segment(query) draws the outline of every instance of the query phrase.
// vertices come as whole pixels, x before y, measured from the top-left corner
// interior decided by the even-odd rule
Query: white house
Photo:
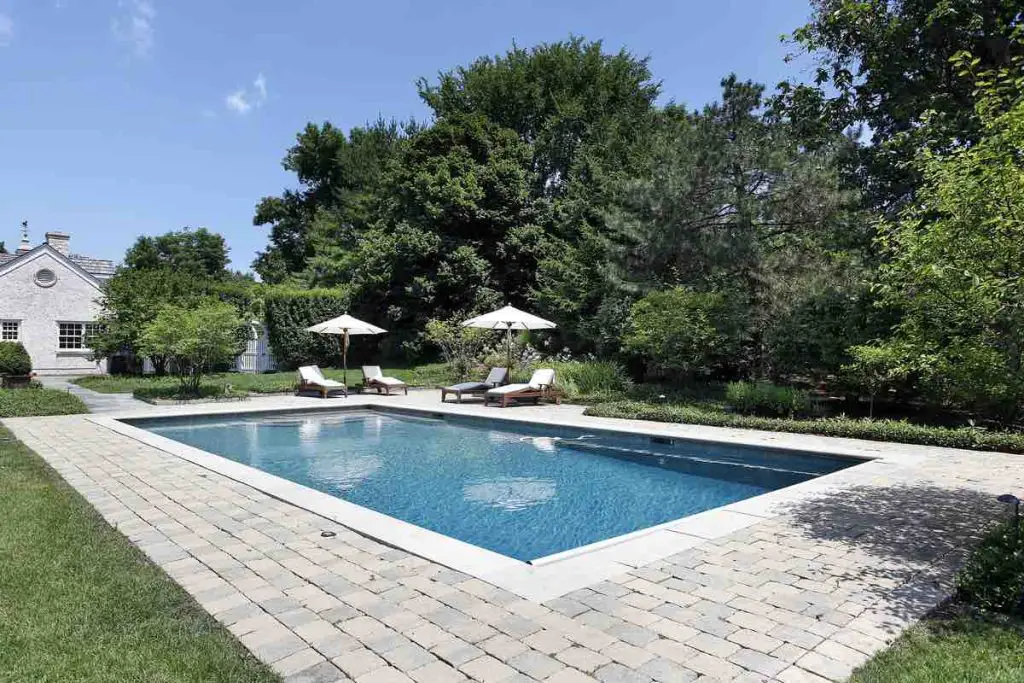
[[[38,374],[60,374],[79,375],[106,372],[106,363],[93,361],[86,340],[101,311],[100,301],[102,283],[114,273],[115,267],[113,261],[90,258],[70,253],[70,235],[62,232],[48,232],[44,243],[32,248],[28,239],[27,226],[23,225],[21,244],[13,254],[0,254],[0,341],[20,341],[31,356],[34,371]]]

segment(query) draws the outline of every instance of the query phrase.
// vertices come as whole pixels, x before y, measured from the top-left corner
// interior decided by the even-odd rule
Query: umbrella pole
[[[343,360],[343,384],[347,385],[347,359],[348,337],[348,330],[346,329],[343,334],[341,339]]]
[[[511,344],[512,340],[511,329],[511,325],[509,325],[506,331],[507,353],[508,372],[509,378],[509,382],[512,383],[512,378],[513,372],[511,355],[512,356]]]

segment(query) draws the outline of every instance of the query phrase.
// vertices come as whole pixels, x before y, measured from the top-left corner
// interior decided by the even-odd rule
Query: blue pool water
[[[363,411],[337,413],[167,418],[134,421],[136,426],[451,537],[526,561],[599,541],[757,495],[847,467],[856,461],[786,452],[689,442],[668,442],[647,437],[534,426],[514,427],[498,422],[460,418],[432,419],[388,413]]]

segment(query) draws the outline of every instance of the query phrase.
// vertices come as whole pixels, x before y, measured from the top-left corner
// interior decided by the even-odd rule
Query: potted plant
[[[0,379],[4,388],[17,388],[29,386],[32,380],[32,371],[31,358],[22,344],[18,342],[0,342]]]

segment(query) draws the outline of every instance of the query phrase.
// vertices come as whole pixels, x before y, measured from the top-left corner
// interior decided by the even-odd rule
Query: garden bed
[[[0,418],[79,414],[89,412],[87,406],[76,396],[66,391],[33,387],[14,389],[0,389]]]
[[[975,450],[1024,453],[1024,434],[1010,431],[994,431],[969,427],[952,428],[922,425],[900,420],[878,420],[835,417],[812,419],[759,417],[730,412],[713,402],[665,403],[630,400],[619,400],[600,403],[588,407],[584,414],[597,417],[632,419],[816,435]]]

